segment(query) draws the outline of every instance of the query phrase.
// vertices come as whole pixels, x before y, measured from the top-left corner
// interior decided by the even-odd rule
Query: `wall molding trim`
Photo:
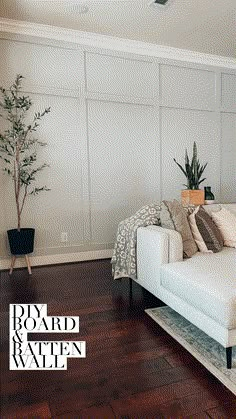
[[[220,67],[225,67],[229,69],[236,69],[236,59],[232,57],[224,57],[181,49],[132,40],[119,38],[111,36],[99,34],[84,32],[77,30],[47,25],[15,20],[4,18],[0,18],[0,32],[1,32],[23,36],[35,37],[39,39],[46,39],[58,41],[63,41],[80,46],[88,47],[92,47],[118,51],[127,53],[166,59],[189,62],[206,65],[212,65]]]
[[[38,256],[34,256],[30,257],[31,266],[38,266],[59,264],[66,263],[94,260],[112,258],[113,249],[104,249],[100,250],[73,253],[46,255]],[[10,266],[10,258],[5,258],[0,261],[0,270],[8,270]],[[16,260],[15,269],[19,268],[26,267],[26,265],[24,257],[18,257]]]

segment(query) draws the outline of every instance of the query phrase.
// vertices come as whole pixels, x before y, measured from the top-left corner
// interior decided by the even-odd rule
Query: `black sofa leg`
[[[232,367],[232,347],[228,347],[227,349],[226,347],[226,353],[227,365],[227,369],[231,369]]]
[[[129,302],[130,306],[132,306],[133,294],[133,282],[131,278],[129,278]]]

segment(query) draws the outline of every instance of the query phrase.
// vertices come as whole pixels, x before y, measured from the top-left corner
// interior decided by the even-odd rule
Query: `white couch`
[[[139,228],[137,232],[137,282],[165,303],[218,342],[226,348],[227,367],[231,369],[232,347],[236,345],[236,248],[224,247],[220,253],[203,253],[197,252],[192,258],[183,260],[183,251],[182,238],[178,232],[157,226],[150,226],[145,228]],[[236,214],[236,204],[221,204],[223,206]],[[219,210],[218,204],[203,207],[209,212]]]

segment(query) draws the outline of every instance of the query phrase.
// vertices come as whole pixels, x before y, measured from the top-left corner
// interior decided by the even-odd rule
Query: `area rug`
[[[236,347],[233,348],[232,370],[226,369],[226,355],[225,350],[222,346],[176,312],[167,306],[145,310],[145,312],[169,334],[187,350],[218,379],[229,389],[236,395]]]

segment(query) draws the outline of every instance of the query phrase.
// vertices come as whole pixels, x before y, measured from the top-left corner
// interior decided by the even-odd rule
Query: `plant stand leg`
[[[26,265],[27,263],[28,273],[31,275],[32,274],[30,262],[29,256],[27,255],[25,255]]]
[[[10,276],[12,274],[16,259],[16,256],[12,256],[10,269],[9,274]]]

